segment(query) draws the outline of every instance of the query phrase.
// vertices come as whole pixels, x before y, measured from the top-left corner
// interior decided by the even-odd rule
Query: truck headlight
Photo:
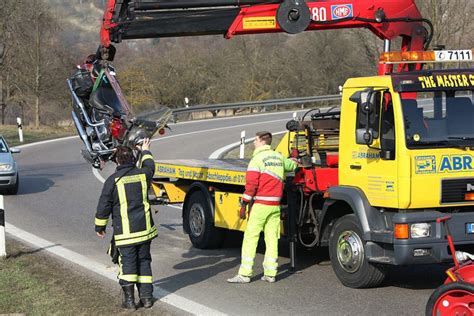
[[[431,233],[431,225],[428,223],[414,223],[416,224],[411,224],[410,233],[411,238],[419,238],[430,237]]]
[[[13,165],[11,164],[0,164],[0,171],[11,171],[13,169]]]

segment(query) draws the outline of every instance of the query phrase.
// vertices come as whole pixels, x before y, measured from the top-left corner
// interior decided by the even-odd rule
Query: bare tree
[[[417,3],[424,17],[430,19],[432,22],[435,30],[432,43],[435,45],[443,44],[450,49],[458,49],[468,47],[470,48],[473,42],[472,32],[474,31],[474,24],[472,21],[472,17],[474,13],[474,9],[472,0],[417,0]]]

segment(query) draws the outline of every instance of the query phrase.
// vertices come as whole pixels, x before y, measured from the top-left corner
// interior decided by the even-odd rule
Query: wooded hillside
[[[118,52],[114,63],[125,94],[137,113],[149,110],[160,104],[175,107],[183,106],[185,96],[189,98],[190,105],[257,100],[338,93],[338,88],[348,77],[376,74],[378,56],[383,43],[367,30],[340,30],[336,31],[310,32],[290,36],[285,34],[244,36],[226,40],[219,36],[210,36],[153,40],[128,41],[117,45]],[[5,47],[0,71],[0,124],[13,123],[17,116],[23,117],[25,124],[40,125],[56,125],[70,117],[70,100],[65,81],[75,68],[87,55],[95,52],[99,43],[99,30],[104,0],[78,0],[72,1],[50,0],[2,0],[0,4],[0,43]],[[472,48],[474,43],[472,15],[474,11],[471,0],[424,0],[417,2],[424,17],[431,19],[435,27],[435,34],[432,44],[444,44],[448,49]]]

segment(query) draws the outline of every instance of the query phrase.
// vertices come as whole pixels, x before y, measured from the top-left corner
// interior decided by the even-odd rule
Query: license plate
[[[470,234],[474,234],[474,223],[467,223],[467,233]]]

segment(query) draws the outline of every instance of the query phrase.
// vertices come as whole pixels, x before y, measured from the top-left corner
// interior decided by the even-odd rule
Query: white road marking
[[[152,139],[151,141],[159,141],[178,137],[191,135],[208,132],[212,131],[216,131],[230,129],[241,127],[256,125],[260,125],[266,123],[271,123],[284,121],[288,121],[288,119],[280,119],[278,120],[274,120],[270,121],[260,122],[249,123],[237,125],[223,127],[210,129],[196,131],[180,134],[173,135],[157,138]]]
[[[98,171],[96,168],[92,167],[90,168],[92,168],[92,172],[97,179],[102,183],[105,183],[105,179],[102,176]]]
[[[114,281],[117,281],[117,274],[109,267],[93,260],[87,257],[70,250],[22,230],[9,223],[6,223],[6,232],[14,237],[37,247],[76,264],[98,274]],[[226,314],[193,301],[167,291],[155,285],[154,286],[154,296],[162,302],[166,303],[186,312],[196,315],[226,315]]]
[[[209,157],[209,159],[219,159],[227,152],[236,147],[240,145],[240,142],[236,142],[231,144],[230,144],[220,148],[213,152]],[[246,139],[245,143],[247,143],[252,142],[255,138],[256,137],[252,137],[254,138]],[[272,133],[272,135],[277,135],[281,134],[286,133],[286,131],[282,131],[280,132]]]
[[[70,137],[65,137],[48,140],[37,142],[32,143],[23,145],[15,146],[13,147],[20,148],[24,148],[31,147],[44,144],[49,143],[66,140],[77,138],[79,138],[79,136],[68,136]]]

